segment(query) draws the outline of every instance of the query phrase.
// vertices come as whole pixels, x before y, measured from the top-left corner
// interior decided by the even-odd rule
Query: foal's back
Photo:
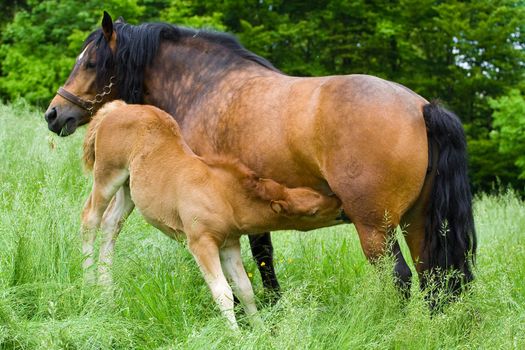
[[[184,230],[184,217],[188,218],[202,212],[202,208],[211,208],[215,221],[220,222],[220,216],[227,215],[221,209],[227,199],[223,197],[220,189],[235,182],[232,175],[225,184],[205,163],[191,151],[183,139],[178,125],[169,114],[153,106],[145,105],[129,105],[121,101],[116,101],[108,104],[98,112],[90,126],[84,148],[84,157],[87,169],[94,161],[90,161],[90,148],[94,149],[92,157],[96,159],[94,166],[95,183],[106,184],[111,182],[120,183],[123,177],[129,178],[129,184],[132,200],[148,222],[172,237],[177,230]]]
[[[130,160],[139,153],[145,157],[161,144],[171,143],[170,149],[175,152],[182,151],[187,154],[193,154],[183,140],[178,126],[168,114],[156,107],[148,105],[137,105],[127,104],[122,101],[114,101],[107,104],[97,113],[89,127],[84,144],[84,162],[88,170],[93,169],[95,157],[99,164],[111,165],[115,167],[128,167]]]

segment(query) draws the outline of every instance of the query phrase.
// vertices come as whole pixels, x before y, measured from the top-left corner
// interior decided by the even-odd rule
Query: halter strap
[[[87,101],[71,93],[61,86],[56,93],[70,102],[84,109],[89,112],[91,112],[93,108],[94,103],[91,101]]]

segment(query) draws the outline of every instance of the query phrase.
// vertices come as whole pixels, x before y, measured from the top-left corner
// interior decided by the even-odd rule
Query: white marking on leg
[[[229,322],[231,329],[239,329],[235,317],[234,311],[233,294],[231,289],[222,270],[219,255],[218,247],[213,241],[205,238],[199,238],[196,242],[189,240],[189,247],[203,275],[205,280],[208,285],[214,299],[222,313]]]
[[[102,220],[101,229],[103,235],[100,250],[98,271],[99,273],[99,284],[108,287],[112,285],[112,279],[111,268],[113,260],[114,250],[115,243],[124,221],[132,211],[134,207],[134,204],[131,199],[128,186],[126,184],[118,190],[115,196],[105,212]]]
[[[257,309],[253,289],[242,262],[240,247],[240,243],[238,239],[230,242],[220,249],[220,256],[223,269],[225,274],[232,282],[232,287],[236,295],[243,304],[246,314],[250,317],[250,321],[254,326],[258,326],[262,324],[262,321],[260,317],[257,313]]]
[[[94,244],[96,237],[97,229],[100,221],[97,217],[96,211],[92,207],[92,195],[90,195],[85,206],[81,228],[82,248],[82,252],[84,259],[82,265],[84,277],[84,281],[89,284],[93,284],[96,279],[95,271],[93,269],[94,259],[93,255],[94,249]]]

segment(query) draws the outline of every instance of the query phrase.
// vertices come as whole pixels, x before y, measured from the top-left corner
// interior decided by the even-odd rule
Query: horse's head
[[[50,130],[61,136],[67,136],[73,133],[78,126],[88,123],[94,113],[105,102],[115,99],[117,95],[114,78],[115,70],[116,33],[113,29],[113,21],[108,13],[104,12],[102,23],[102,28],[91,33],[84,43],[83,50],[77,58],[74,66],[64,86],[59,89],[45,113],[45,119]]]

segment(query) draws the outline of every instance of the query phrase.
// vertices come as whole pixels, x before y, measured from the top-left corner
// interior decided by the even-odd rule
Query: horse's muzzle
[[[68,136],[72,134],[76,131],[77,126],[77,122],[74,118],[70,117],[72,118],[68,118],[61,128],[59,132],[57,134],[62,137],[64,137]]]
[[[57,117],[57,113],[56,108],[55,106],[47,111],[46,112],[44,116],[46,121],[48,124],[49,125],[55,121]]]

